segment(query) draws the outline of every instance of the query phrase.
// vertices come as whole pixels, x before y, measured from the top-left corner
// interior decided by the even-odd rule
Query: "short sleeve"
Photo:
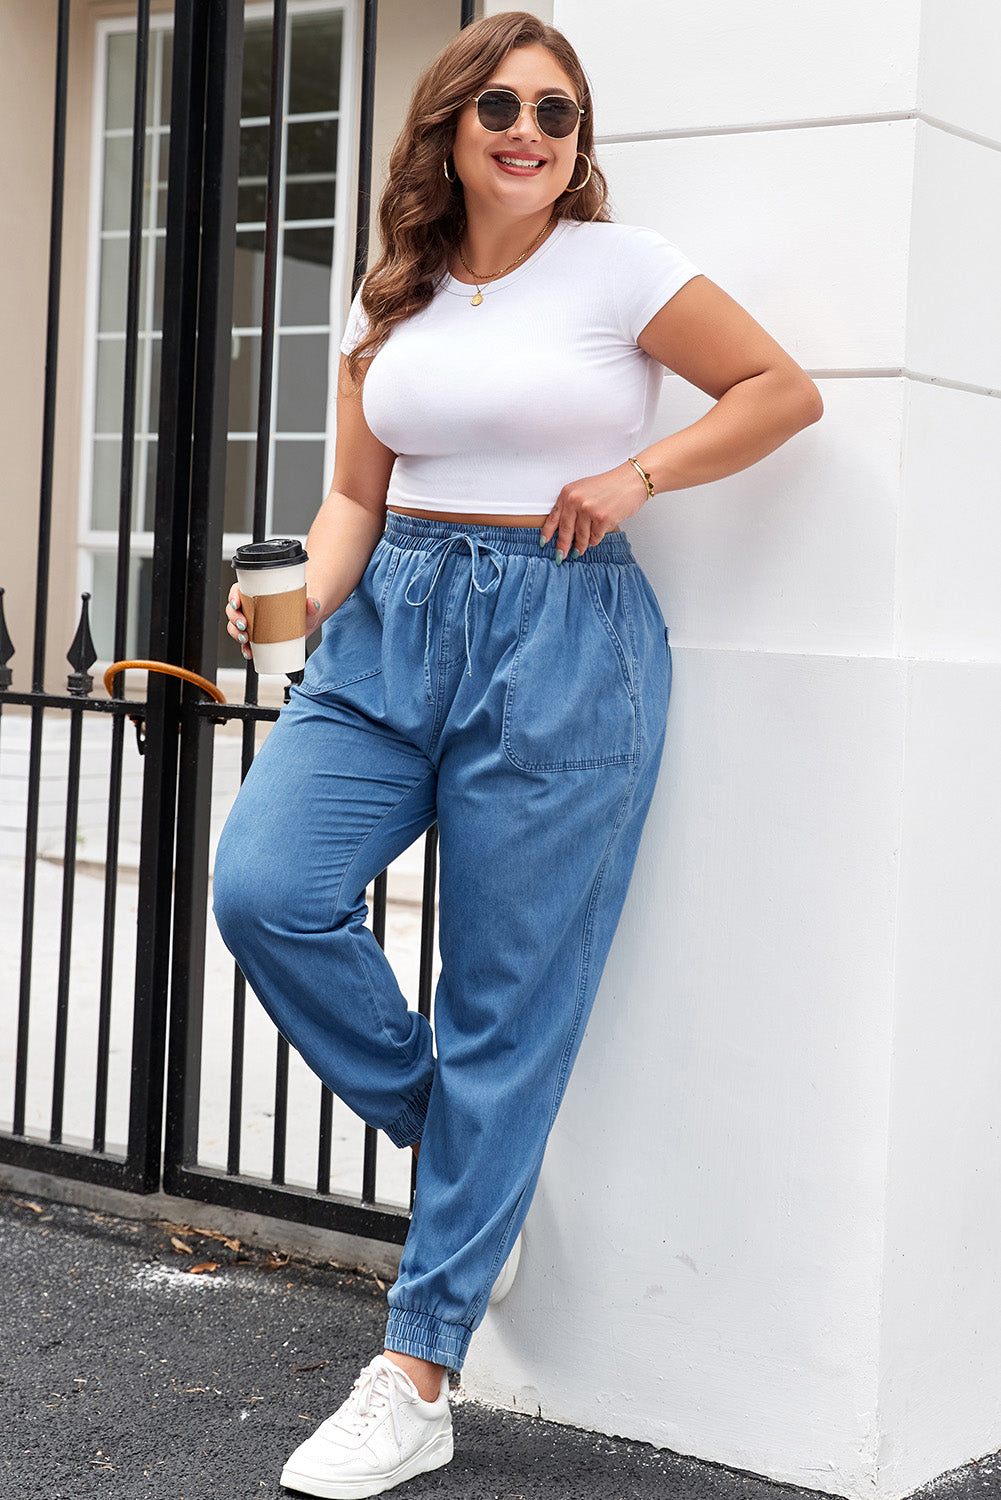
[[[632,226],[630,233],[623,237],[615,267],[614,282],[615,303],[620,326],[624,334],[633,342],[652,317],[690,280],[701,272],[679,248],[651,229]]]
[[[339,350],[345,355],[350,354],[366,335],[369,325],[369,321],[361,305],[363,282],[359,287],[351,304]]]

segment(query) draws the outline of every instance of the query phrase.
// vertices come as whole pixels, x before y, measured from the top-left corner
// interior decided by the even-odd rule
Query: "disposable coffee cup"
[[[303,670],[305,663],[306,584],[305,567],[308,557],[299,540],[278,538],[244,545],[238,548],[232,560],[237,577],[255,669],[260,675],[283,675]]]

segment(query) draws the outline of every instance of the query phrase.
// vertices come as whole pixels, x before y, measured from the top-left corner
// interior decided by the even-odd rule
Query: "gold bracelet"
[[[634,467],[643,480],[647,488],[648,498],[652,498],[655,494],[655,489],[650,474],[644,470],[635,457],[629,457],[628,460]]]

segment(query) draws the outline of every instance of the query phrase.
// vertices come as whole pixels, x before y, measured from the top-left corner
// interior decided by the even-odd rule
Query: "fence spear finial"
[[[85,592],[81,594],[82,604],[80,618],[76,634],[67,655],[67,659],[75,671],[69,675],[67,680],[69,693],[74,696],[86,696],[92,691],[93,679],[88,670],[97,659],[97,653],[90,633],[88,603],[91,597],[90,593]]]
[[[7,664],[15,651],[5,623],[3,603],[4,589],[0,586],[0,691],[9,687],[12,680],[12,671]]]

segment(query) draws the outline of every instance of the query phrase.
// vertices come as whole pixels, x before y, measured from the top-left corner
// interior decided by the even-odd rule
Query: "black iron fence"
[[[413,1188],[406,1203],[380,1200],[377,1133],[365,1128],[358,1192],[331,1191],[335,1100],[320,1084],[314,1179],[289,1181],[289,1049],[276,1035],[269,1177],[245,1172],[246,985],[235,965],[228,1045],[225,1167],[199,1160],[214,743],[220,726],[240,725],[240,779],[252,764],[259,727],[276,719],[279,710],[259,704],[257,676],[248,665],[242,704],[218,702],[196,680],[216,681],[222,579],[223,515],[238,183],[243,0],[176,0],[174,11],[156,479],[148,656],[182,674],[150,672],[145,699],[126,698],[123,672],[108,678],[108,697],[96,696],[90,670],[97,660],[84,593],[65,692],[49,692],[44,683],[52,529],[69,43],[69,0],[58,0],[47,336],[31,690],[14,691],[9,664],[25,627],[4,617],[0,589],[0,748],[14,707],[28,715],[18,997],[6,997],[14,1032],[11,1122],[0,1133],[0,1161],[146,1194],[162,1186],[175,1194],[397,1242],[405,1237]],[[150,25],[149,0],[137,2],[113,653],[116,664],[127,656]],[[57,940],[49,1129],[29,1125],[27,1106],[38,932],[39,808],[46,727],[68,720],[58,940],[49,921],[43,936],[47,949]],[[79,802],[85,719],[107,724],[103,902],[93,1050],[85,1060],[71,1041]],[[253,526],[254,540],[265,535],[275,327],[283,98],[288,21],[286,0],[275,0],[273,10]],[[364,0],[354,263],[356,281],[367,261],[376,53],[376,0]],[[108,1098],[116,967],[132,976],[127,1126],[125,1145],[109,1145]],[[134,932],[120,920],[120,842],[125,756],[143,755]],[[437,830],[425,841],[417,1004],[431,1014]],[[64,1138],[66,1070],[93,1067],[93,1130],[88,1140]],[[371,919],[378,941],[385,942],[388,882],[385,872],[375,884]],[[462,0],[461,25],[473,17],[471,0]],[[138,743],[132,746],[125,721],[135,722]]]

